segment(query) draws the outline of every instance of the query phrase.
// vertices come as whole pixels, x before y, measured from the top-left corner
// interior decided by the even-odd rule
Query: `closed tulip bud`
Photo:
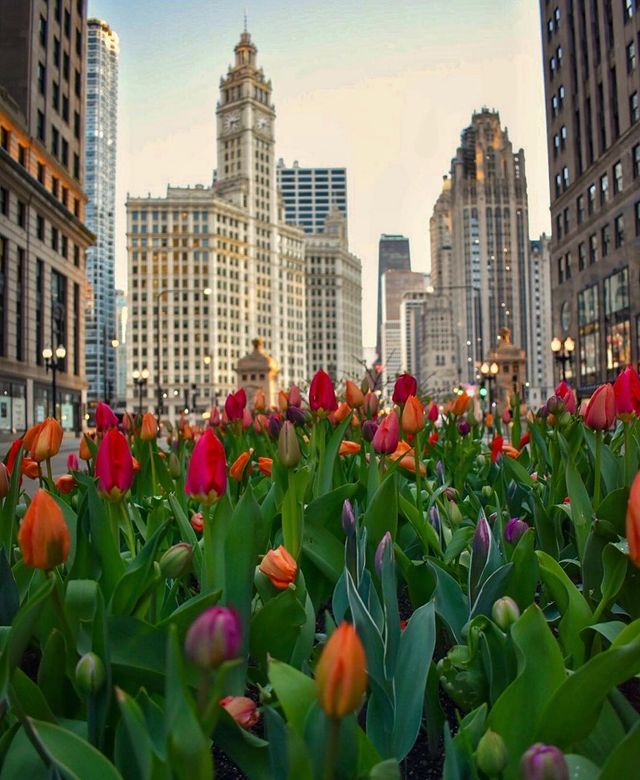
[[[147,412],[143,415],[141,424],[140,437],[142,441],[152,441],[156,439],[158,431],[158,428],[156,419],[152,412]]]
[[[168,463],[168,467],[170,476],[174,479],[180,478],[182,472],[180,462],[175,452],[171,452],[169,456]]]
[[[55,481],[55,486],[61,494],[67,494],[71,492],[76,485],[76,481],[74,477],[70,474],[66,474],[58,477]]]
[[[391,411],[389,415],[381,422],[373,438],[372,444],[375,451],[382,454],[390,454],[394,452],[398,446],[399,436],[399,423],[397,415],[395,411]]]
[[[22,520],[18,533],[18,541],[25,565],[47,571],[65,562],[68,556],[71,543],[69,530],[59,506],[52,496],[43,489],[38,489],[35,494]]]
[[[520,762],[520,773],[523,780],[569,780],[569,769],[563,753],[556,746],[537,743],[529,748],[523,755]]]
[[[31,479],[35,479],[39,478],[41,474],[40,469],[39,463],[32,459],[27,457],[23,457],[21,469],[21,473],[25,476]]]
[[[268,423],[268,430],[269,436],[273,439],[278,438],[282,424],[282,418],[278,415],[274,414],[270,416]]]
[[[219,703],[236,722],[241,727],[245,729],[250,729],[259,721],[260,714],[257,710],[257,706],[255,702],[248,697],[238,696],[228,696],[221,699]]]
[[[294,425],[287,419],[281,428],[278,441],[278,452],[280,463],[288,469],[293,468],[300,462],[301,456],[301,452]]]
[[[189,463],[185,485],[185,492],[206,506],[209,506],[225,493],[227,485],[227,474],[226,457],[224,447],[211,428],[207,428],[196,444]]]
[[[563,401],[566,411],[570,414],[575,414],[577,405],[575,393],[564,379],[555,389],[555,395]]]
[[[303,410],[299,407],[289,406],[286,411],[286,419],[295,425],[304,425],[307,421],[307,416]]]
[[[252,426],[253,419],[250,411],[248,407],[244,407],[242,415],[242,428],[245,430]]]
[[[466,411],[471,401],[471,396],[469,396],[467,392],[463,391],[457,395],[453,403],[451,410],[454,416],[458,416],[463,415]]]
[[[346,536],[351,536],[355,534],[357,526],[356,520],[352,505],[348,499],[344,500],[342,509],[341,518],[341,522],[342,528]]]
[[[616,409],[615,400],[615,393],[611,384],[607,383],[598,387],[587,404],[584,414],[584,419],[585,425],[593,430],[607,430],[612,426],[615,420]]]
[[[80,658],[76,666],[75,673],[76,686],[87,696],[97,694],[102,688],[105,682],[106,674],[104,665],[100,657],[93,652],[89,651]]]
[[[506,631],[508,627],[517,621],[520,616],[520,610],[517,604],[512,598],[506,596],[496,600],[493,605],[492,610],[492,617],[494,621],[502,630]]]
[[[382,576],[382,570],[385,559],[388,555],[392,561],[393,559],[393,543],[390,532],[388,530],[383,536],[377,547],[374,558],[374,563],[376,572],[381,579]]]
[[[626,516],[626,533],[629,551],[629,556],[631,560],[636,567],[640,568],[640,473],[638,473],[633,481],[629,495]]]
[[[495,463],[502,455],[502,451],[504,440],[502,436],[498,434],[493,439],[491,443],[491,463]]]
[[[289,404],[288,401],[288,394],[281,390],[278,395],[278,408],[283,415],[286,411]]]
[[[364,404],[364,409],[366,416],[370,418],[376,416],[378,411],[379,405],[379,400],[378,396],[371,392],[369,392],[365,395]]]
[[[272,465],[273,463],[272,458],[266,457],[258,457],[258,469],[264,476],[270,477],[272,472]]]
[[[250,459],[253,452],[253,448],[240,454],[231,467],[229,471],[229,474],[231,478],[239,482],[242,478],[246,467]]]
[[[444,465],[442,461],[438,460],[435,465],[435,472],[437,477],[442,484],[445,480],[445,472]]]
[[[263,388],[258,388],[255,394],[254,399],[254,409],[257,411],[264,411],[267,405],[266,401],[266,397]]]
[[[434,530],[439,531],[441,526],[441,522],[438,507],[434,504],[429,511],[428,517],[430,523]]]
[[[0,462],[0,499],[4,499],[8,495],[10,488],[10,475],[9,471],[4,463]]]
[[[340,423],[351,413],[351,409],[345,401],[339,404],[338,408],[334,414],[334,419],[336,423]]]
[[[234,393],[229,394],[225,402],[225,411],[229,421],[242,420],[243,416],[243,412],[246,406],[246,394],[245,389],[241,388]]]
[[[333,383],[328,374],[322,370],[318,370],[314,376],[311,382],[309,390],[309,406],[312,411],[328,413],[336,410],[338,406]]]
[[[204,518],[203,514],[199,512],[196,512],[192,514],[190,522],[192,527],[196,533],[202,533],[204,526]]]
[[[95,414],[96,430],[101,433],[111,428],[118,427],[118,419],[117,417],[109,405],[101,401],[97,405]]]
[[[354,455],[359,453],[361,449],[361,445],[356,442],[348,440],[344,440],[340,442],[339,451],[339,456],[347,456]]]
[[[378,425],[376,421],[368,419],[363,422],[362,427],[362,435],[365,441],[370,442],[372,441],[375,435],[378,428]]]
[[[485,423],[487,427],[488,428],[492,428],[494,424],[494,415],[488,412],[485,416]]]
[[[193,549],[191,544],[184,542],[180,542],[167,549],[160,559],[159,564],[162,576],[167,579],[176,579],[181,577],[187,573],[190,569],[193,556]]]
[[[70,472],[73,471],[78,471],[80,466],[78,458],[75,453],[70,453],[67,457],[67,468]]]
[[[416,396],[410,395],[406,400],[402,411],[401,420],[402,431],[406,434],[415,434],[424,429],[425,421],[425,411],[423,405]]]
[[[267,431],[268,427],[268,419],[266,415],[262,413],[258,413],[255,417],[253,421],[253,429],[257,434],[261,434]]]
[[[347,404],[352,408],[358,408],[364,404],[364,394],[360,388],[355,383],[347,379],[345,389],[345,396]]]
[[[213,406],[210,412],[209,421],[209,426],[218,426],[220,423],[220,412],[217,406]]]
[[[615,401],[616,415],[624,420],[628,420],[635,415],[640,415],[640,379],[635,369],[628,365],[618,376],[613,386]]]
[[[471,427],[468,421],[464,418],[459,420],[457,427],[459,433],[463,438],[470,433]]]
[[[351,624],[343,622],[333,633],[325,645],[315,670],[317,693],[321,707],[328,716],[334,718],[343,718],[358,708],[362,701],[367,685],[366,657],[363,645],[355,629]]]
[[[288,405],[295,407],[300,408],[302,404],[302,399],[300,390],[297,385],[292,385],[289,391],[288,396]]]
[[[87,437],[85,433],[81,438],[79,448],[79,458],[86,461],[90,460],[92,456],[91,451],[89,447]]]
[[[436,403],[432,401],[429,405],[427,415],[427,417],[430,422],[436,422],[438,418],[439,414],[438,407]]]
[[[96,458],[95,473],[98,478],[98,490],[107,500],[117,502],[121,500],[133,483],[134,464],[126,437],[116,429],[109,429],[104,436],[100,444]]]
[[[394,387],[392,398],[393,402],[400,405],[404,404],[410,396],[415,396],[417,392],[417,381],[411,374],[403,374],[397,378]]]
[[[507,764],[508,755],[505,743],[502,737],[498,733],[488,729],[480,739],[478,743],[476,757],[478,768],[485,774],[490,777],[495,777],[500,775],[504,770]]]
[[[289,584],[294,583],[297,575],[298,567],[295,560],[284,546],[282,544],[276,549],[269,550],[262,560],[259,566],[259,570],[266,575],[274,586],[279,589],[283,590],[287,588]]]
[[[222,663],[235,659],[240,651],[242,640],[242,628],[239,616],[234,610],[227,607],[215,606],[206,610],[191,624],[185,639],[185,651],[186,655],[192,663],[204,671],[218,668]]]
[[[514,517],[509,520],[505,526],[504,533],[505,540],[510,544],[515,545],[529,528],[528,524],[519,517]]]
[[[46,418],[43,422],[33,428],[34,432],[33,436],[28,439],[29,431],[25,436],[24,443],[25,449],[29,448],[31,457],[34,461],[39,462],[52,458],[59,452],[63,436],[63,430],[59,422],[52,418]]]

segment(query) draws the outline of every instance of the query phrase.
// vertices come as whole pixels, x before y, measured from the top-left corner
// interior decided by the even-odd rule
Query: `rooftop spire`
[[[244,13],[244,19],[243,32],[246,33],[248,32],[248,12],[246,7],[245,6]]]

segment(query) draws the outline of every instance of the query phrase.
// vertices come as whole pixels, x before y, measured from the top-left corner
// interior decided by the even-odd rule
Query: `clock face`
[[[269,118],[261,114],[256,121],[256,126],[258,130],[264,132],[268,132],[270,128],[270,122]]]
[[[240,115],[236,112],[225,115],[223,122],[223,127],[225,132],[231,132],[238,129],[240,125]]]

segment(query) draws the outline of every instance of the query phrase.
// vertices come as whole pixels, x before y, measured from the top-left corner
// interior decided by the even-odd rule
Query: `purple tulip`
[[[378,425],[376,421],[367,419],[362,425],[362,435],[366,442],[370,442],[372,441],[378,428]]]
[[[271,438],[276,439],[278,438],[283,423],[281,418],[277,415],[272,415],[269,419],[267,426],[268,432]]]
[[[457,426],[459,434],[464,437],[470,433],[471,427],[468,421],[464,418],[459,421]]]
[[[504,539],[510,544],[515,545],[529,528],[528,524],[519,517],[514,517],[508,521],[504,529]]]
[[[302,409],[296,406],[288,406],[286,413],[286,419],[294,424],[305,424],[307,420],[305,413]]]
[[[521,777],[525,780],[569,780],[569,769],[563,754],[556,746],[536,743],[527,750],[522,757],[520,764]]]
[[[341,524],[345,535],[350,536],[354,534],[356,530],[356,518],[351,504],[349,500],[345,499],[342,510],[341,517]]]
[[[237,655],[240,649],[242,638],[242,630],[240,618],[235,610],[225,607],[215,606],[202,613],[191,625],[187,633],[185,641],[185,652],[187,656],[196,666],[205,671],[219,667],[223,662],[234,659]]]
[[[438,532],[439,532],[441,525],[440,517],[438,507],[434,504],[429,511],[429,521],[433,528]]]
[[[435,471],[438,478],[441,483],[444,483],[445,479],[444,465],[443,465],[442,461],[437,461],[435,467]]]
[[[472,552],[473,556],[481,556],[486,557],[490,548],[491,532],[486,518],[483,514],[476,527],[472,540]]]
[[[382,569],[384,560],[388,549],[391,556],[393,556],[393,551],[391,534],[388,530],[382,538],[375,553],[374,563],[376,571],[379,577],[382,577]]]

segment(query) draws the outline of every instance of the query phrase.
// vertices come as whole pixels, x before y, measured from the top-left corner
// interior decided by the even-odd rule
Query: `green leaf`
[[[325,527],[313,522],[306,522],[304,527],[303,544],[303,553],[315,564],[325,577],[335,584],[341,575],[344,561],[344,545]]]
[[[510,457],[502,457],[502,465],[506,474],[507,474],[514,480],[517,485],[521,485],[530,489],[534,486],[534,482],[529,473],[522,464],[515,459]]]
[[[410,523],[422,543],[424,549],[424,553],[427,554],[432,550],[438,555],[442,555],[442,550],[439,538],[434,529],[426,518],[428,515],[419,513],[414,503],[406,498],[401,494],[399,497],[399,510]]]
[[[469,613],[467,599],[459,583],[432,558],[428,564],[437,581],[435,595],[435,608],[438,615],[447,625],[456,643],[462,643],[462,631],[468,619]]]
[[[445,564],[451,564],[462,552],[468,548],[474,535],[474,527],[465,525],[458,528],[454,531],[452,536],[446,547],[443,559]]]
[[[304,607],[299,601],[293,588],[287,588],[270,600],[252,616],[250,627],[250,655],[263,665],[268,654],[280,660],[289,661],[302,627],[306,620],[306,613]]]
[[[4,547],[0,547],[0,626],[10,626],[19,608],[19,594],[16,582],[12,573]]]
[[[505,589],[505,594],[513,598],[522,612],[533,602],[538,579],[539,566],[534,550],[535,532],[532,528],[525,532],[516,545],[512,558],[513,568]]]
[[[191,624],[200,614],[218,602],[222,591],[218,591],[202,594],[197,594],[181,604],[169,615],[157,624],[157,628],[165,628],[171,625],[175,625],[178,632],[179,638],[183,638]]]
[[[626,536],[626,526],[625,521],[629,492],[629,488],[624,487],[607,494],[602,500],[597,511],[597,515],[599,519],[608,521],[615,529],[620,536]],[[603,452],[608,448],[603,447]]]
[[[293,727],[300,737],[304,736],[304,723],[308,712],[311,706],[316,700],[316,688],[314,680],[298,670],[281,661],[270,659],[268,669],[268,676],[286,716],[287,723]]]
[[[141,598],[154,583],[155,579],[153,565],[157,554],[157,550],[168,525],[163,524],[150,538],[136,557],[129,565],[124,575],[114,589],[109,608],[110,613],[115,615],[132,614]]]
[[[482,585],[472,609],[470,616],[472,618],[478,615],[483,615],[490,616],[494,602],[504,594],[506,585],[510,577],[513,567],[513,563],[507,563],[494,571]]]
[[[571,754],[567,754],[565,758],[569,771],[569,780],[601,780],[600,768],[586,757],[581,755]],[[617,780],[621,780],[618,776]]]
[[[202,571],[203,559],[202,550],[199,545],[197,536],[176,496],[172,493],[168,499],[172,513],[178,524],[181,539],[188,542],[192,545],[193,553],[192,564],[195,576],[200,583],[202,579]]]
[[[601,601],[594,613],[594,618],[598,617],[610,603],[614,600],[623,584],[627,573],[628,563],[628,556],[624,554],[613,544],[607,544],[602,553],[603,570],[604,571],[601,588],[602,596]]]
[[[383,480],[374,495],[364,515],[364,525],[367,529],[369,542],[375,549],[388,530],[394,540],[397,532],[398,496],[397,473]]]
[[[14,671],[10,688],[10,702],[15,711],[27,716],[52,723],[56,723],[56,719],[42,691],[22,670],[18,668]]]
[[[609,756],[599,776],[600,780],[619,780],[626,775],[630,767],[637,766],[640,764],[640,722],[638,722]]]
[[[105,600],[108,600],[125,572],[125,563],[120,554],[119,539],[119,530],[109,509],[108,503],[99,497],[94,482],[90,480],[87,484],[87,501],[85,505],[91,531],[92,548],[102,564],[102,573],[100,579],[100,585],[105,596]]]
[[[318,486],[317,495],[321,496],[331,491],[333,479],[333,474],[334,466],[338,451],[345,432],[351,421],[352,413],[350,413],[333,431],[326,445],[323,459],[319,465],[318,478]],[[324,436],[324,431],[319,432]]]
[[[571,517],[575,532],[579,556],[582,561],[587,538],[590,530],[593,513],[591,502],[588,493],[572,459],[568,457],[566,464],[566,481],[568,494],[570,499]]]
[[[550,699],[565,679],[565,668],[557,643],[547,625],[542,612],[537,605],[531,605],[511,628],[512,639],[516,649],[518,668],[518,676],[503,692],[489,713],[488,726],[502,736],[509,748],[509,763],[506,776],[516,776],[516,771],[521,755],[534,741],[535,725]]]
[[[148,734],[144,717],[137,703],[125,692],[118,688],[116,692],[116,698],[121,716],[121,720],[117,727],[122,732],[116,740],[116,760],[126,779],[145,778],[150,777],[150,770],[152,762],[152,745]]]

